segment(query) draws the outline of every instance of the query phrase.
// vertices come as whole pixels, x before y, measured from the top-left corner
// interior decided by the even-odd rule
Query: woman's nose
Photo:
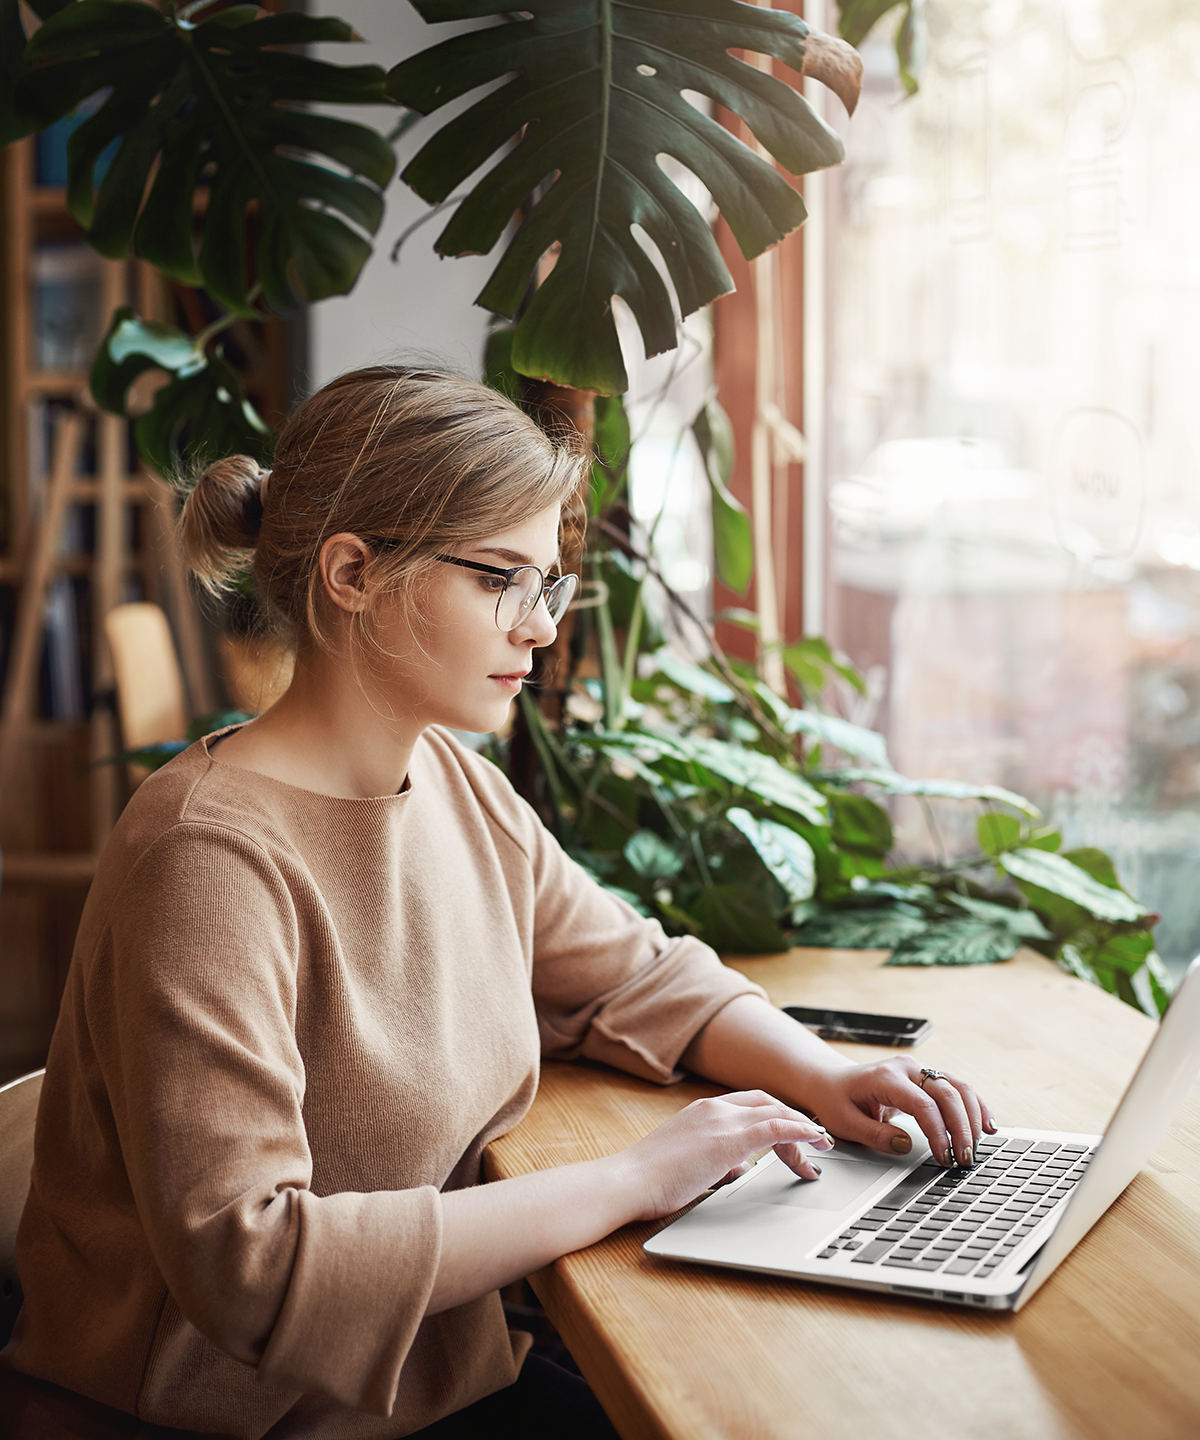
[[[532,643],[536,647],[542,647],[551,644],[557,636],[557,626],[551,617],[543,595],[529,615],[526,621],[519,628],[528,643]]]

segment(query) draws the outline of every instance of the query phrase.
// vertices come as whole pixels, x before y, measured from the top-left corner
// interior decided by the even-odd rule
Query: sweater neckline
[[[412,766],[401,789],[396,793],[377,796],[338,796],[296,785],[250,768],[224,761],[210,749],[210,742],[217,742],[243,727],[246,722],[239,722],[209,733],[198,740],[211,770],[218,768],[227,774],[235,773],[252,778],[251,782],[281,790],[310,801],[320,801],[336,805],[367,806],[394,806],[405,800],[413,791]],[[414,758],[423,736],[418,738],[413,752]]]

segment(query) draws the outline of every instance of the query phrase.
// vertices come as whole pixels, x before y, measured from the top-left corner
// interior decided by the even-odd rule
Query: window
[[[923,9],[927,49],[917,97],[904,99],[891,44],[895,11],[866,43],[864,96],[846,134],[848,163],[824,177],[808,255],[824,260],[818,284],[826,322],[809,351],[808,395],[822,400],[805,427],[821,437],[816,476],[826,503],[823,628],[872,678],[872,704],[855,716],[886,730],[893,764],[907,773],[999,782],[1031,797],[1072,846],[1094,844],[1112,853],[1129,888],[1164,916],[1157,935],[1164,958],[1179,964],[1200,948],[1200,548],[1200,14],[1191,0],[1133,6],[1106,0],[929,0]],[[930,823],[915,806],[897,813],[899,838],[911,853],[963,852],[974,843],[969,816],[946,805]]]

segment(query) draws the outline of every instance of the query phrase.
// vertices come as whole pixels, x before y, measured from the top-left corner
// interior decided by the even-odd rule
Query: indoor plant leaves
[[[488,254],[524,205],[524,217],[478,300],[505,317],[518,314],[543,255],[561,246],[519,321],[512,361],[525,374],[610,394],[628,387],[610,302],[616,293],[629,303],[650,356],[675,347],[676,318],[670,292],[631,228],[637,224],[659,249],[684,316],[734,287],[706,221],[658,165],[658,154],[670,155],[706,184],[747,258],[757,255],[802,223],[804,203],[777,170],[684,98],[683,91],[698,91],[737,114],[786,170],[797,175],[841,162],[843,142],[792,88],[729,54],[734,48],[769,54],[834,86],[852,110],[862,66],[846,42],[810,34],[802,20],[787,12],[716,0],[530,0],[530,8],[514,13],[489,0],[414,0],[429,23],[503,15],[502,24],[458,35],[400,63],[387,76],[388,95],[424,116],[482,86],[503,82],[437,131],[408,165],[402,176],[427,202],[444,202],[483,164],[496,160],[468,194],[436,242],[440,254]]]
[[[901,940],[885,964],[892,966],[972,965],[993,963],[1011,958],[1021,944],[1021,936],[1009,926],[972,918],[958,920],[943,920]]]
[[[1007,804],[1033,818],[1039,817],[1041,812],[1026,798],[999,786],[974,784],[951,780],[909,779],[889,770],[852,767],[835,771],[823,772],[813,777],[829,785],[847,786],[859,782],[875,784],[886,794],[908,795],[960,799],[980,799]]]
[[[1022,890],[1028,885],[1055,895],[1102,921],[1137,922],[1145,913],[1141,905],[1123,892],[1095,879],[1085,870],[1063,855],[1034,848],[1022,848],[1000,854],[996,862],[1015,879]]]
[[[890,769],[884,737],[879,733],[851,723],[837,716],[813,710],[790,709],[781,721],[781,727],[787,734],[802,734],[816,741],[830,744],[846,753],[866,760],[873,766]]]
[[[624,857],[634,871],[643,878],[652,879],[674,876],[683,868],[683,862],[670,845],[654,832],[642,829],[634,833],[626,843],[623,851]]]
[[[768,819],[756,817],[742,807],[734,807],[726,812],[726,819],[748,839],[763,863],[783,889],[793,908],[810,899],[816,886],[816,867],[813,849],[803,838],[790,828]]]
[[[721,579],[731,590],[740,593],[746,590],[753,568],[753,542],[749,514],[728,489],[734,466],[734,433],[729,417],[713,398],[698,411],[691,428],[703,462],[711,494],[714,559]]]
[[[701,938],[716,950],[726,953],[777,953],[788,948],[788,939],[773,917],[762,888],[748,883],[713,885],[705,889],[692,907],[690,913],[699,924]]]
[[[249,210],[256,209],[255,276],[266,304],[275,311],[349,291],[372,249],[368,240],[382,220],[382,190],[394,172],[394,154],[385,139],[368,128],[296,107],[321,103],[383,103],[383,71],[377,66],[340,67],[280,48],[357,39],[344,22],[292,13],[264,16],[252,5],[234,5],[197,24],[128,0],[74,0],[40,27],[26,49],[29,67],[17,87],[16,109],[41,129],[106,87],[112,93],[69,139],[68,207],[96,250],[118,259],[132,252],[184,284],[203,285],[227,310],[254,316],[246,259]],[[122,142],[97,192],[92,184],[97,158],[119,136]],[[207,194],[203,215],[195,214],[196,193]]]
[[[805,920],[793,937],[793,943],[807,946],[854,949],[891,949],[912,937],[924,934],[929,923],[919,910],[904,904],[867,909],[841,910],[828,909]]]
[[[141,320],[126,306],[115,311],[108,331],[98,351],[90,377],[91,394],[100,407],[121,415],[128,414],[128,391],[145,371],[161,370],[171,377],[156,390],[150,410],[135,419],[135,437],[140,454],[163,478],[175,478],[187,463],[238,453],[266,462],[273,448],[274,434],[250,404],[241,375],[224,357],[219,346],[206,353],[202,337],[197,340],[166,324]]]
[[[623,736],[629,747],[652,746],[662,755],[696,763],[735,786],[749,790],[768,803],[778,805],[799,815],[811,823],[824,823],[826,804],[823,796],[805,780],[770,756],[743,746],[703,736],[689,735],[656,735],[643,731],[625,731],[607,738],[619,741]]]
[[[15,86],[25,68],[24,53],[26,37],[19,10],[18,0],[0,0],[0,145],[6,145],[28,133],[31,127],[29,122],[18,115],[14,104]]]

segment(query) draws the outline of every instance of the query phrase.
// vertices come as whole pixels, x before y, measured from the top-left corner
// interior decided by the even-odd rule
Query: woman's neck
[[[312,652],[298,656],[291,684],[282,697],[265,712],[220,743],[219,760],[307,790],[341,798],[369,798],[397,793],[404,786],[415,745],[423,727],[410,717],[385,713],[372,698],[362,675],[349,673],[340,658]]]

